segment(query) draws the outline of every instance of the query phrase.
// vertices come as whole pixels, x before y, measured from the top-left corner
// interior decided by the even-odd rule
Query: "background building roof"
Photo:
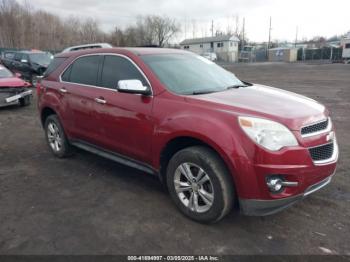
[[[237,42],[241,41],[235,36],[231,35],[219,35],[221,36],[210,37],[198,38],[190,39],[186,39],[181,42],[180,45],[198,44],[203,43],[217,42],[228,41],[233,41]]]

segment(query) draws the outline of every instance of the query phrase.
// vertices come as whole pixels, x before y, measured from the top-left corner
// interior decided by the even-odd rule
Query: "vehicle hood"
[[[328,116],[328,112],[325,106],[310,98],[287,91],[271,87],[260,85],[253,85],[251,86],[227,90],[227,91],[208,94],[195,96],[191,96],[190,101],[198,103],[209,102],[216,109],[231,112],[241,116],[252,116],[265,118],[282,123],[293,130],[299,130],[301,126],[309,123],[313,123],[321,120]]]
[[[0,88],[11,87],[21,87],[29,85],[26,82],[19,78],[15,77],[10,77],[12,78],[0,78]]]

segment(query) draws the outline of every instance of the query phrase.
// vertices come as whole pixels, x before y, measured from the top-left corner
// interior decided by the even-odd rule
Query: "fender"
[[[181,112],[183,113],[168,117],[156,127],[155,132],[153,146],[153,165],[156,169],[160,168],[160,157],[162,151],[171,140],[181,137],[190,137],[201,141],[215,150],[223,159],[236,182],[235,174],[237,173],[235,163],[236,159],[239,161],[241,155],[245,153],[240,144],[237,137],[233,132],[233,126],[234,120],[232,120],[232,115],[228,115],[227,121],[223,121],[222,112],[220,112],[221,118],[209,117],[204,112],[201,114],[194,114],[191,111],[191,116],[189,116],[189,112]]]

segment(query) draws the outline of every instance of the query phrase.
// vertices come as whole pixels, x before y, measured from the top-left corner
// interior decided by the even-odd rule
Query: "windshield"
[[[43,65],[49,65],[51,61],[51,56],[45,53],[37,53],[33,54],[30,54],[30,56],[31,62],[36,64]]]
[[[10,71],[5,68],[1,66],[0,67],[0,78],[8,78],[13,77],[13,75]]]
[[[236,78],[234,74],[229,72],[212,62],[200,56],[189,54],[168,54],[164,55],[148,55],[140,56],[143,60],[152,70],[158,77],[163,84],[171,91],[177,94],[188,95],[206,93],[218,92],[226,90],[231,87],[244,85],[240,80]]]

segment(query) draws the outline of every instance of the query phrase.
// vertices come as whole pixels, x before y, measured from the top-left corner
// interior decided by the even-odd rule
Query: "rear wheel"
[[[54,155],[60,158],[63,158],[68,156],[71,155],[71,147],[64,132],[63,128],[57,116],[55,115],[51,115],[49,116],[48,116],[45,122],[45,129],[46,139],[49,146],[51,150]]]
[[[228,171],[222,159],[212,150],[206,147],[199,146],[195,146],[180,151],[173,156],[169,163],[167,170],[167,183],[170,194],[173,200],[182,213],[194,220],[204,223],[211,223],[216,222],[223,218],[232,208],[234,199],[234,187]]]

